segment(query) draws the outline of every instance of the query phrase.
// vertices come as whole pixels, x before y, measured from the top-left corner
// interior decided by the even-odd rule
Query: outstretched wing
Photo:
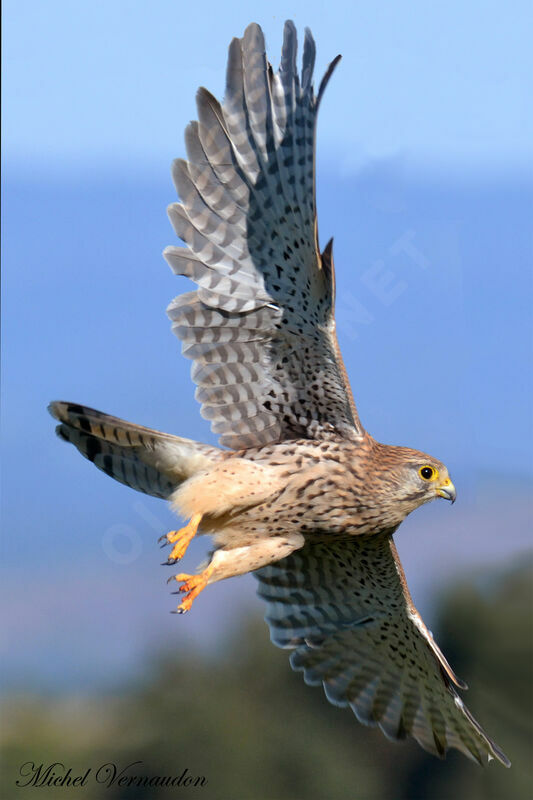
[[[318,248],[314,176],[316,118],[321,96],[339,58],[332,62],[315,96],[312,80],[316,44],[306,30],[301,77],[296,68],[297,39],[293,22],[286,22],[280,69],[275,74],[265,55],[264,37],[258,24],[249,25],[242,39],[234,39],[230,45],[225,99],[222,105],[203,87],[197,93],[198,119],[186,128],[188,161],[178,160],[173,164],[173,178],[182,202],[169,206],[169,215],[178,236],[185,241],[187,248],[168,247],[163,254],[174,271],[195,280],[198,290],[178,297],[168,308],[174,331],[183,343],[183,353],[193,360],[192,376],[198,387],[196,396],[221,443],[236,450],[293,438],[323,438],[334,434],[356,439],[362,432],[336,340],[334,316],[334,284],[331,242],[321,256]]]
[[[387,534],[360,536],[334,542],[312,541],[285,559],[254,572],[260,583],[258,593],[268,604],[266,615],[273,643],[284,648],[294,648],[290,661],[292,668],[303,671],[306,684],[323,685],[328,701],[340,706],[350,706],[362,723],[379,726],[388,738],[395,740],[411,735],[430,753],[443,757],[448,748],[456,748],[479,763],[496,758],[506,766],[511,765],[502,751],[485,733],[463,703],[454,687],[467,688],[455,675],[427,629],[411,600],[392,536]]]

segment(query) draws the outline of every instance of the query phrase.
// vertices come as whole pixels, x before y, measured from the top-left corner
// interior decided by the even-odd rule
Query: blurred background
[[[141,774],[205,776],[207,783],[195,792],[209,798],[374,798],[529,798],[532,778],[532,604],[531,223],[533,208],[533,61],[528,34],[533,18],[530,4],[450,0],[447,4],[344,2],[205,3],[78,0],[6,0],[3,5],[2,240],[3,262],[1,688],[2,692],[3,798],[32,791],[15,787],[21,764],[63,762],[77,774],[104,763],[143,762]],[[175,617],[157,538],[177,525],[166,505],[114,483],[56,438],[45,406],[52,398],[76,401],[151,427],[212,443],[216,440],[199,414],[188,370],[163,309],[190,285],[172,275],[159,253],[175,240],[164,209],[175,197],[168,168],[173,157],[184,157],[183,129],[196,116],[194,94],[200,84],[222,97],[227,46],[253,19],[263,26],[271,62],[277,67],[285,18],[312,29],[318,47],[316,82],[337,52],[344,55],[325,96],[318,126],[318,207],[321,244],[334,234],[338,286],[337,315],[339,338],[361,418],[375,438],[428,451],[447,463],[459,493],[455,506],[437,502],[414,513],[395,536],[415,602],[456,671],[471,687],[465,698],[471,710],[514,762],[510,772],[495,764],[483,770],[453,751],[442,764],[410,742],[394,746],[291,673],[286,654],[271,647],[251,575],[209,587],[186,617]],[[169,790],[112,787],[105,796],[152,797]],[[193,571],[210,546],[200,539],[188,551],[183,569]],[[71,796],[98,797],[100,787],[90,783]]]

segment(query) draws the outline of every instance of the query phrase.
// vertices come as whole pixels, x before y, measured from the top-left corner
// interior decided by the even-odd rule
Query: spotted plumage
[[[192,279],[198,288],[173,300],[167,312],[192,368],[202,412],[220,438],[221,449],[151,430],[73,403],[53,402],[51,412],[59,421],[58,434],[107,474],[137,490],[169,500],[175,511],[191,519],[185,527],[161,537],[172,546],[168,563],[179,562],[196,533],[211,534],[215,547],[209,566],[198,575],[175,575],[185,596],[177,610],[186,612],[205,585],[254,570],[265,602],[273,643],[292,650],[291,663],[310,684],[322,684],[331,703],[351,707],[362,723],[379,726],[391,740],[411,735],[427,750],[441,757],[453,746],[480,763],[495,758],[508,766],[508,759],[468,712],[455,689],[466,688],[452,671],[412,603],[392,537],[407,514],[439,496],[454,501],[456,492],[443,463],[425,453],[376,443],[359,420],[336,339],[334,315],[334,273],[331,242],[320,251],[315,206],[315,130],[320,99],[339,57],[331,63],[315,95],[312,78],[316,46],[309,31],[305,33],[301,73],[296,66],[296,30],[290,21],[285,26],[280,69],[275,73],[266,59],[262,30],[254,23],[230,45],[225,97],[222,105],[204,88],[197,94],[198,120],[186,128],[187,159],[174,162],[172,175],[182,202],[169,206],[170,221],[186,246],[166,248],[164,255],[174,271]]]

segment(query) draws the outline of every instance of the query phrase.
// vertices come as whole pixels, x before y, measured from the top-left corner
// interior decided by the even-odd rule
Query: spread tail
[[[131,423],[78,404],[63,402],[52,402],[48,407],[52,416],[60,422],[56,429],[57,435],[62,439],[73,444],[81,454],[112,478],[132,488],[150,495],[167,499],[183,481],[216,462],[222,453],[219,449],[184,438],[163,433]]]

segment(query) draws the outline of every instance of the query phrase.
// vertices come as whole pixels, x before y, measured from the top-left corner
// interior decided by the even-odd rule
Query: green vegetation
[[[230,644],[221,660],[211,662],[192,654],[179,653],[156,663],[143,683],[93,698],[24,696],[6,699],[2,729],[3,769],[2,798],[50,797],[132,799],[192,796],[215,800],[417,800],[530,798],[532,786],[532,569],[524,567],[502,577],[484,576],[482,580],[458,585],[443,599],[436,637],[455,669],[472,687],[465,698],[475,715],[511,758],[514,766],[508,771],[496,763],[482,769],[452,750],[444,762],[424,754],[412,740],[394,746],[379,731],[362,727],[349,711],[330,707],[320,690],[304,686],[301,676],[290,671],[286,653],[271,647],[265,625],[255,620]],[[17,788],[20,764],[30,761],[46,766],[58,760],[70,768],[73,777],[92,769],[84,787]],[[205,786],[126,786],[98,784],[94,779],[98,767],[112,761],[120,770],[139,760],[143,763],[127,770],[127,775],[166,776],[205,777]]]

